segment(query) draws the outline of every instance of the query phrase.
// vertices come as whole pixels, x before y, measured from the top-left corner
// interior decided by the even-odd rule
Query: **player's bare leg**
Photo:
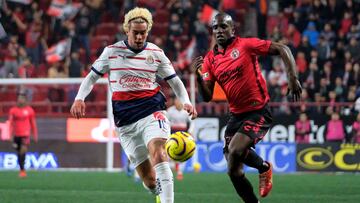
[[[156,187],[156,181],[155,172],[149,160],[147,159],[138,166],[137,165],[136,170],[138,174],[143,182],[144,187],[152,193],[156,195],[158,194],[158,191]]]
[[[156,138],[151,140],[148,144],[148,148],[151,160],[151,162],[154,167],[156,175],[156,181],[158,185],[160,190],[160,195],[159,193],[161,203],[173,203],[174,201],[174,189],[173,176],[164,147],[166,140],[167,139],[160,138]]]
[[[228,174],[232,182],[232,183],[238,194],[244,201],[246,203],[258,203],[258,200],[254,192],[251,184],[245,176],[243,169],[243,161],[249,147],[254,142],[251,138],[243,134],[236,133],[230,142],[229,147],[228,145],[228,150],[225,154],[228,161]]]

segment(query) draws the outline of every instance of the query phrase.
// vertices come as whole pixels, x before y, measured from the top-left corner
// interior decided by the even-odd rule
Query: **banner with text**
[[[297,144],[297,155],[296,159],[297,163],[297,171],[332,171],[355,172],[360,172],[360,144],[353,144],[331,143],[324,144]]]
[[[227,172],[227,163],[225,158],[223,154],[223,142],[197,142],[197,151],[191,159],[186,162],[182,164],[183,170],[188,172],[193,171],[193,164],[197,162],[201,164],[201,172]],[[266,143],[256,144],[256,152],[263,158],[267,160],[273,164],[273,171],[277,173],[288,173],[296,171],[296,144],[282,143],[274,144]],[[250,172],[258,172],[254,169],[246,166],[245,171]]]

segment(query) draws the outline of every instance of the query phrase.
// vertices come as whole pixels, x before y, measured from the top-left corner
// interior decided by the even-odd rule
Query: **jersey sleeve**
[[[161,61],[158,70],[158,75],[165,80],[168,80],[176,76],[176,73],[170,61],[164,53],[162,50],[161,52],[157,54],[158,59]]]
[[[215,81],[215,79],[211,71],[211,68],[212,64],[211,64],[209,55],[207,55],[204,60],[204,62],[202,66],[202,77],[204,81]]]
[[[107,47],[105,47],[102,53],[96,61],[92,64],[92,68],[91,69],[96,73],[101,76],[102,76],[106,73],[109,72],[109,58],[111,51],[111,49]]]
[[[244,40],[244,46],[251,54],[256,55],[264,55],[268,54],[269,49],[271,44],[271,41],[269,40],[264,40],[257,38],[247,38],[245,39]]]

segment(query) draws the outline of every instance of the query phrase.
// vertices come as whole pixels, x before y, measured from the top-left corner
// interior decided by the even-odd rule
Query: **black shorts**
[[[237,114],[230,113],[230,118],[228,122],[224,136],[225,140],[223,152],[226,153],[228,152],[228,147],[235,133],[240,133],[244,134],[248,136],[253,140],[253,145],[250,147],[254,147],[256,143],[258,143],[265,135],[270,128],[272,123],[272,116],[268,104],[264,108],[254,111]]]
[[[13,143],[13,147],[17,150],[19,150],[22,145],[26,145],[26,146],[30,145],[30,137],[26,137],[14,136]]]

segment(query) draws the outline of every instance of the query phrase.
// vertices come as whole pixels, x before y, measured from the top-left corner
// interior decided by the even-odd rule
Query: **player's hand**
[[[288,90],[287,95],[290,94],[292,95],[293,101],[300,101],[301,94],[302,92],[302,88],[300,83],[296,77],[292,77],[294,78],[290,78],[288,86]]]
[[[85,116],[85,102],[81,100],[75,100],[71,107],[70,112],[72,115],[74,117],[78,119],[79,119]]]
[[[202,67],[202,65],[204,61],[202,56],[198,56],[200,57],[197,57],[192,61],[190,65],[190,69],[192,73],[196,73],[200,75],[201,75]]]
[[[197,112],[195,108],[190,104],[184,104],[183,107],[183,109],[187,111],[191,117],[192,120],[196,118],[197,116]]]

